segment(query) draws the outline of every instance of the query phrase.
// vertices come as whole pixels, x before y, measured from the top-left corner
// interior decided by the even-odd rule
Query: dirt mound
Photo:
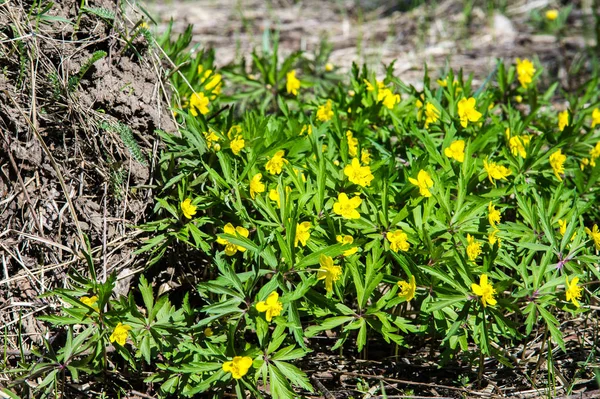
[[[3,266],[0,278],[0,324],[9,326],[17,324],[23,305],[29,315],[53,305],[42,300],[32,303],[30,299],[62,284],[70,268],[83,266],[81,252],[89,238],[99,276],[103,277],[114,270],[124,276],[141,264],[133,254],[135,235],[131,227],[141,222],[152,199],[151,189],[155,153],[158,146],[154,133],[156,129],[171,130],[174,126],[160,75],[162,68],[141,13],[116,7],[114,1],[90,0],[84,8],[77,0],[50,3],[46,9],[35,2],[11,1],[0,4],[0,177],[0,258]],[[39,332],[34,324],[25,322],[25,337],[36,342]]]

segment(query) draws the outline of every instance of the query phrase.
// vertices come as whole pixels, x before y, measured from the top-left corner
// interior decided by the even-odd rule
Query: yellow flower
[[[492,285],[488,281],[488,277],[485,273],[480,276],[480,282],[477,284],[473,283],[471,287],[474,294],[481,297],[481,302],[485,308],[488,304],[492,306],[496,305],[497,301],[494,297],[495,291]]]
[[[130,329],[131,331],[132,327],[130,326],[119,322],[113,331],[109,338],[110,342],[117,342],[119,345],[124,346],[126,342],[128,335]]]
[[[296,77],[296,72],[297,71],[293,70],[289,72],[288,72],[286,76],[287,77],[286,88],[288,94],[291,94],[295,96],[298,94],[298,90],[300,87],[300,82]]]
[[[209,112],[208,104],[209,106],[209,99],[202,93],[193,93],[190,99],[190,111],[193,116],[198,116],[199,111],[203,116]]]
[[[366,165],[367,165],[370,163],[371,159],[371,154],[369,150],[367,149],[362,149],[361,152],[361,162]]]
[[[346,132],[346,136],[348,141],[348,152],[351,157],[356,157],[358,148],[358,139],[357,139],[353,137],[353,133],[349,130]]]
[[[549,162],[553,170],[556,177],[561,181],[562,181],[560,174],[564,174],[564,163],[566,160],[566,155],[562,154],[561,148],[550,155]]]
[[[585,167],[589,165],[590,164],[590,160],[587,158],[583,158],[580,163],[580,169],[583,171]]]
[[[209,69],[205,71],[203,66],[199,64],[198,69],[198,75],[202,76],[201,83],[202,85],[210,76],[210,80],[204,87],[205,89],[212,92],[212,94],[216,95],[220,94],[222,86],[222,76],[219,74],[213,74],[213,71]],[[211,97],[215,99],[215,96]],[[212,78],[211,76],[212,73]]]
[[[444,88],[448,87],[447,86],[447,81],[444,79],[437,79],[437,81],[436,81],[438,85]]]
[[[310,233],[311,223],[309,222],[303,222],[296,225],[296,233],[294,242],[294,246],[297,247],[299,242],[300,242],[302,246],[306,246],[307,242],[310,237]]]
[[[475,241],[475,238],[469,234],[467,234],[467,240],[468,244],[467,249],[467,253],[469,260],[474,261],[475,261],[482,251],[481,248],[481,243],[477,241]]]
[[[213,131],[211,130],[211,131],[202,133],[207,143],[207,146],[209,149],[214,147],[215,151],[219,151],[221,146],[217,143],[220,139],[218,135]]]
[[[98,304],[97,306],[98,297],[95,295],[90,297],[84,296],[83,296],[80,298],[79,299],[82,303],[96,310],[98,310]]]
[[[397,284],[400,289],[400,291],[398,295],[399,296],[403,298],[407,301],[409,301],[413,299],[415,295],[416,289],[416,283],[414,275],[412,276],[411,276],[408,282],[406,281],[398,281]]]
[[[310,125],[306,125],[305,123],[302,128],[299,135],[301,136],[305,134],[306,132],[308,135],[312,135],[312,126]]]
[[[203,332],[206,337],[211,337],[213,335],[213,331],[210,327],[206,327],[208,328],[205,328]]]
[[[186,198],[181,204],[181,209],[184,217],[191,219],[197,212],[197,206],[196,206],[192,204],[192,200],[190,198]]]
[[[382,99],[377,101],[383,101],[383,105],[390,110],[394,108],[395,105],[399,103],[401,99],[399,94],[395,94],[388,88],[383,88],[383,89],[379,91],[379,93],[378,97],[382,97]]]
[[[335,66],[331,63],[326,63],[325,67],[325,71],[328,72],[329,72],[333,71],[334,67]]]
[[[419,191],[421,196],[427,197],[431,197],[432,193],[428,190],[433,186],[433,181],[430,176],[429,173],[424,170],[420,170],[416,179],[409,177],[409,181],[414,185],[419,187]]]
[[[354,238],[350,235],[337,235],[336,237],[336,241],[345,245],[350,245],[354,242]],[[357,252],[358,251],[358,247],[353,247],[347,250],[342,254],[346,257],[347,257]]]
[[[242,132],[242,129],[240,125],[232,125],[229,130],[227,134],[228,139],[232,139],[233,137],[240,136]]]
[[[515,100],[517,103],[521,103],[523,101],[523,97],[521,95],[517,95],[516,97],[515,95]]]
[[[383,99],[383,95],[380,93],[385,87],[383,81],[376,80],[377,87],[378,91],[378,97],[377,101],[379,102]],[[363,80],[366,85],[367,89],[367,91],[373,92],[375,89],[373,86],[368,80],[364,79]]]
[[[224,363],[222,367],[223,371],[231,373],[234,379],[241,379],[245,375],[246,375],[253,363],[252,359],[246,356],[242,357],[243,356],[235,356],[232,361],[228,361]]]
[[[561,132],[566,128],[564,127],[569,126],[569,114],[568,110],[564,110],[558,114],[558,127]]]
[[[427,103],[425,110],[425,117],[426,117],[424,125],[426,129],[432,123],[434,123],[438,121],[440,116],[440,111],[436,108],[434,104],[430,103]]]
[[[592,113],[592,121],[591,128],[593,128],[598,125],[600,125],[600,108],[595,108]]]
[[[273,317],[280,315],[283,308],[283,304],[279,300],[279,295],[275,290],[267,297],[266,301],[261,301],[256,304],[257,311],[262,312],[266,312],[265,317],[268,323],[271,321]]]
[[[510,138],[509,143],[509,147],[513,156],[516,156],[518,153],[522,158],[526,158],[526,150],[523,142],[519,136],[514,136]]]
[[[549,9],[551,10],[547,10],[545,14],[546,19],[550,21],[553,21],[557,19],[559,15],[559,11],[555,9]]]
[[[400,230],[391,231],[386,233],[386,238],[390,243],[390,249],[395,252],[402,251],[408,251],[410,246],[407,234]]]
[[[358,208],[362,202],[362,200],[359,196],[355,196],[351,199],[349,199],[346,193],[340,193],[338,196],[338,202],[335,202],[333,206],[333,210],[335,214],[340,215],[344,218],[349,219],[360,219],[360,215],[356,208]]]
[[[567,224],[566,220],[560,219],[558,221],[559,227],[559,231],[562,237],[566,233],[567,225]]]
[[[253,176],[253,177],[250,182],[250,194],[252,199],[254,199],[256,194],[264,192],[266,189],[265,185],[261,181],[262,177],[262,173],[258,173]]]
[[[596,144],[589,152],[592,159],[592,161],[600,157],[600,142],[597,142]],[[591,165],[594,166],[596,165]]]
[[[594,242],[596,250],[600,250],[600,232],[597,225],[595,223],[591,231],[587,226],[585,229],[586,235],[587,233]]]
[[[217,243],[225,246],[225,254],[229,256],[236,255],[237,251],[244,252],[246,251],[246,248],[229,242],[226,238],[217,238]],[[249,231],[245,228],[241,226],[234,227],[231,223],[227,223],[223,229],[225,234],[228,234],[234,236],[238,235],[245,238],[249,237]]]
[[[501,243],[500,237],[499,239],[496,235],[497,234],[499,230],[498,229],[494,229],[488,236],[488,241],[491,246],[495,245],[497,241],[498,245],[499,247]]]
[[[445,148],[444,152],[446,156],[457,161],[461,163],[464,162],[465,155],[464,151],[465,147],[465,140],[456,140],[451,143],[449,147]]]
[[[559,219],[558,221],[559,227],[559,231],[562,237],[566,233],[567,227],[567,221],[562,219]],[[571,241],[575,239],[576,233],[573,233],[572,238],[571,236]]]
[[[281,200],[277,189],[271,189],[269,192],[269,199],[273,201],[276,201],[278,209],[279,208],[281,207]],[[286,186],[284,190],[288,193],[292,191],[292,189],[288,186]]]
[[[511,174],[511,170],[503,166],[499,165],[494,162],[488,162],[486,158],[483,161],[484,168],[488,175],[490,182],[495,185],[495,180],[508,180],[505,178]]]
[[[477,122],[483,115],[475,109],[476,103],[476,99],[472,97],[468,99],[462,98],[458,103],[458,114],[460,118],[461,125],[466,128],[469,122]]]
[[[329,256],[321,254],[319,261],[321,267],[318,271],[318,280],[322,280],[325,279],[326,290],[330,293],[333,289],[333,283],[339,279],[342,273],[341,267],[333,264],[333,258]]]
[[[570,283],[567,275],[566,277],[566,300],[572,302],[575,307],[579,308],[580,306],[578,300],[581,299],[582,292],[582,288],[577,285],[579,281],[579,277],[574,277]]]
[[[530,60],[526,59],[522,60],[518,58],[516,60],[516,67],[517,71],[518,79],[522,87],[526,88],[532,81],[532,79],[535,74],[536,70],[533,64]]]
[[[369,166],[361,166],[358,158],[353,158],[352,162],[344,168],[344,173],[352,183],[359,185],[363,187],[369,186],[374,177]]]
[[[245,140],[241,137],[243,136],[237,136],[235,139],[230,142],[230,147],[232,151],[235,155],[238,155],[245,146]]]
[[[500,223],[501,218],[501,214],[500,211],[495,209],[495,207],[491,201],[490,200],[488,207],[488,219],[491,226],[495,228],[497,223]]]
[[[275,153],[275,154],[267,163],[265,166],[266,170],[271,174],[280,174],[282,171],[283,164],[287,162],[287,160],[282,157],[286,154],[284,150],[280,150]]]
[[[325,122],[330,120],[333,118],[334,114],[332,110],[332,105],[331,100],[328,100],[326,104],[318,107],[316,116],[319,121]]]

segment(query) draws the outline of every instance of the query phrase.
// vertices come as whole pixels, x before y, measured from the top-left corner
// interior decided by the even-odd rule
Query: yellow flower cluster
[[[465,156],[465,140],[454,140],[450,145],[450,146],[444,149],[444,154],[449,158],[454,159],[460,163],[464,162]]]
[[[400,290],[398,296],[404,299],[408,302],[414,298],[416,291],[416,281],[414,275],[410,277],[409,281],[398,281],[397,284]]]
[[[516,67],[518,79],[522,87],[527,88],[532,81],[535,74],[536,70],[533,64],[530,60],[526,59],[522,60],[518,58],[516,60]]]
[[[265,168],[269,173],[273,175],[277,174],[281,174],[284,163],[287,163],[287,160],[282,157],[286,154],[284,150],[278,150],[273,157],[269,159],[265,166]]]
[[[345,192],[338,194],[338,201],[334,203],[333,208],[334,213],[341,216],[346,219],[360,219],[360,215],[357,209],[361,204],[362,200],[359,196],[355,196],[350,199]]]
[[[588,234],[593,241],[595,245],[596,250],[600,250],[600,232],[598,227],[595,223],[592,229],[590,229],[586,227],[585,230],[586,234]]]
[[[494,162],[488,162],[487,158],[483,160],[484,168],[488,175],[490,182],[495,186],[495,180],[508,180],[505,178],[511,175],[511,170]]]
[[[354,240],[354,238],[350,235],[337,235],[336,237],[336,241],[345,245],[349,245],[353,244]],[[346,257],[347,257],[354,254],[358,251],[358,247],[354,246],[347,250],[342,254]]]
[[[210,132],[203,132],[203,135],[206,141],[208,149],[214,149],[215,151],[219,151],[221,147],[219,143],[220,139],[220,138],[214,131],[210,130],[208,131]]]
[[[392,90],[386,86],[382,81],[377,81],[377,102],[382,102],[385,107],[389,109],[393,109],[395,105],[399,103],[401,99],[399,94],[394,94]],[[367,89],[367,91],[371,92],[376,91],[372,84],[368,81],[364,79]]]
[[[264,183],[262,181],[262,173],[258,173],[253,176],[253,177],[250,182],[250,188],[249,186],[250,194],[251,198],[254,199],[256,195],[257,194],[261,194],[259,193],[265,192],[266,188]]]
[[[440,117],[440,111],[436,108],[434,104],[428,102],[425,108],[425,125],[424,123],[425,128],[428,128],[430,124],[434,123],[438,121]]]
[[[334,265],[333,258],[329,256],[325,255],[320,255],[319,263],[321,267],[319,268],[317,276],[318,280],[325,280],[326,290],[330,293],[333,289],[333,283],[338,280],[341,276],[342,272],[341,266]]]
[[[562,182],[562,177],[559,175],[564,174],[564,164],[566,160],[566,155],[562,154],[562,150],[560,149],[550,155],[549,162],[551,166],[556,177]]]
[[[286,89],[287,93],[296,96],[301,85],[299,80],[296,77],[296,72],[297,71],[293,70],[289,72],[288,72],[286,76],[287,79],[286,84]]]
[[[600,157],[600,141],[598,142],[597,142],[595,146],[589,151],[590,157],[589,159],[587,158],[582,159],[580,166],[581,170],[584,170],[584,167],[590,165],[592,168],[596,166],[596,159]]]
[[[558,127],[561,132],[564,131],[565,127],[569,126],[569,114],[568,110],[564,110],[558,114]]]
[[[279,300],[279,294],[275,291],[270,294],[265,301],[259,301],[256,305],[257,311],[261,312],[265,312],[265,318],[267,322],[271,322],[273,317],[280,315],[283,309],[283,304]]]
[[[362,187],[366,187],[369,186],[374,177],[369,166],[361,166],[358,158],[353,158],[352,162],[344,168],[344,173],[352,183],[356,184]]]
[[[216,73],[213,74],[213,70],[209,69],[205,71],[202,65],[198,65],[198,75],[202,76],[201,80],[201,84],[204,85],[204,89],[208,91],[212,92],[213,96],[211,98],[213,99],[221,93],[222,86],[223,84],[221,75]]]
[[[429,188],[433,187],[433,181],[430,176],[429,173],[424,170],[420,170],[417,175],[417,179],[409,178],[409,180],[411,183],[419,188],[420,195],[426,197],[431,197],[432,194],[429,190]]]
[[[190,99],[189,106],[190,104],[190,111],[193,116],[198,116],[198,113],[205,115],[210,111],[208,107],[209,103],[209,98],[207,97],[202,93],[193,93]]]
[[[472,97],[467,99],[463,97],[458,103],[458,114],[460,119],[461,127],[466,128],[469,122],[477,122],[482,116],[482,114],[476,110],[476,99]]]
[[[332,108],[332,104],[331,100],[328,100],[326,104],[318,107],[316,116],[319,121],[324,122],[328,121],[332,119],[334,115]]]
[[[400,230],[391,231],[386,233],[386,238],[390,243],[390,249],[395,252],[401,251],[405,252],[409,250],[410,246],[407,234]]]
[[[197,212],[197,206],[196,206],[192,204],[192,200],[190,198],[186,198],[181,204],[180,206],[182,211],[183,216],[188,219],[191,219]]]
[[[294,246],[297,247],[299,243],[303,246],[307,246],[307,242],[310,237],[310,233],[311,223],[309,222],[303,222],[296,225],[296,231],[294,243]]]
[[[232,361],[228,361],[223,364],[222,368],[224,372],[231,373],[234,379],[240,379],[247,374],[249,370],[253,363],[252,359],[247,356],[235,356]]]
[[[357,156],[358,146],[358,139],[357,139],[353,137],[353,134],[349,129],[346,133],[346,135],[348,143],[348,153],[351,157],[355,157]]]
[[[511,136],[510,130],[508,127],[505,132],[506,137],[508,141],[509,147],[513,156],[519,155],[520,157],[525,159],[527,155],[527,148],[526,148],[529,144],[531,140],[531,136],[527,135],[515,136]]]
[[[110,342],[115,342],[121,346],[124,346],[126,342],[129,332],[132,328],[131,326],[119,322],[113,331],[109,338]]]
[[[235,155],[239,155],[241,151],[245,146],[245,140],[243,139],[241,126],[237,125],[233,125],[230,129],[227,135],[230,141],[230,148]]]
[[[480,280],[479,284],[473,283],[471,286],[473,293],[478,296],[481,297],[481,301],[484,308],[488,305],[494,306],[498,303],[494,297],[495,291],[492,285],[488,282],[488,278],[487,274],[483,274],[480,276]]]
[[[235,255],[238,251],[245,252],[246,248],[232,243],[224,238],[218,238],[217,243],[225,246],[225,254],[229,256]],[[245,228],[241,226],[234,227],[231,223],[227,223],[224,227],[223,232],[230,235],[235,236],[237,235],[246,238],[249,236],[249,231]]]
[[[467,234],[467,255],[470,261],[475,261],[482,251],[481,247],[481,243],[475,240],[475,238],[469,234]]]

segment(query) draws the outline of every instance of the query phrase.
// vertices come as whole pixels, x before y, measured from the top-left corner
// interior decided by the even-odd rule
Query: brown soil
[[[249,57],[252,49],[261,49],[264,29],[278,30],[280,37],[280,48],[284,54],[299,50],[315,52],[325,39],[332,47],[330,60],[343,71],[349,70],[353,62],[365,63],[382,73],[382,64],[394,63],[395,75],[406,83],[421,87],[425,62],[433,78],[437,79],[447,66],[456,70],[462,68],[466,74],[473,73],[475,84],[481,83],[494,68],[497,57],[511,62],[518,57],[537,57],[547,70],[546,75],[553,81],[560,77],[564,86],[568,87],[572,63],[585,48],[595,44],[594,17],[590,9],[582,11],[580,1],[569,2],[576,6],[568,21],[569,26],[565,37],[559,41],[555,36],[541,33],[531,21],[532,13],[558,6],[557,2],[513,0],[508,2],[504,13],[488,10],[483,1],[476,1],[471,15],[468,21],[464,14],[465,3],[457,0],[433,1],[412,9],[401,11],[418,2],[382,0],[347,1],[330,1],[308,0],[299,2],[287,0],[269,2],[257,0],[148,1],[147,8],[158,15],[163,27],[172,17],[175,22],[174,31],[182,31],[187,24],[193,24],[194,42],[215,48],[217,61],[221,66],[244,57]]]
[[[0,325],[9,329],[8,349],[16,349],[16,329],[20,316],[23,323],[23,346],[38,343],[43,327],[30,316],[60,305],[49,299],[36,299],[40,294],[65,285],[67,272],[85,267],[81,256],[85,236],[89,237],[100,279],[114,271],[124,276],[142,265],[132,252],[138,245],[132,245],[136,235],[132,226],[143,220],[147,208],[153,204],[151,190],[136,187],[151,184],[157,143],[154,132],[158,128],[169,130],[174,128],[158,72],[158,59],[143,35],[131,29],[141,16],[131,15],[134,21],[124,20],[112,0],[87,1],[89,8],[102,8],[114,14],[114,20],[103,18],[91,12],[80,12],[78,0],[58,1],[45,15],[37,15],[28,2],[13,0],[0,4],[0,170]],[[112,126],[129,127],[142,155],[134,157],[124,142],[122,132]],[[106,53],[82,75],[78,85],[73,79],[81,73],[82,67],[98,50]]]

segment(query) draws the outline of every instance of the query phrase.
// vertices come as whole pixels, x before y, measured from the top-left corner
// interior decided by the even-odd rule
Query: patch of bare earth
[[[82,253],[89,239],[97,273],[101,280],[114,271],[125,279],[143,265],[133,252],[137,249],[135,225],[141,222],[153,200],[152,192],[144,187],[151,185],[157,147],[154,131],[159,128],[169,130],[174,128],[164,97],[157,58],[144,35],[136,34],[133,21],[125,20],[112,0],[91,0],[86,2],[89,8],[106,12],[105,17],[80,9],[80,1],[71,0],[56,2],[45,14],[38,14],[43,8],[32,7],[31,2],[13,0],[0,3],[0,324],[8,357],[8,368],[16,366],[20,347],[40,346],[42,334],[52,341],[60,331],[48,332],[46,326],[32,317],[44,313],[53,313],[63,305],[54,299],[38,297],[50,290],[69,285],[68,272],[87,270]],[[131,143],[136,143],[137,155],[132,156]],[[84,71],[84,66],[94,60],[94,54],[99,58]],[[0,384],[11,376],[0,376]]]
[[[547,70],[546,76],[554,82],[558,76],[566,88],[578,82],[568,76],[574,61],[579,63],[582,52],[595,45],[593,28],[594,18],[590,1],[572,2],[575,7],[569,18],[567,34],[559,40],[554,35],[542,34],[531,21],[531,12],[544,10],[557,4],[546,0],[528,1],[520,0],[508,1],[505,12],[491,11],[476,5],[469,17],[465,16],[463,2],[455,0],[432,2],[402,12],[397,10],[412,3],[384,0],[360,1],[295,1],[225,0],[221,1],[206,0],[202,1],[146,1],[146,7],[157,15],[164,26],[173,17],[176,31],[183,31],[186,25],[193,24],[193,41],[215,49],[218,64],[223,65],[250,55],[252,50],[261,48],[264,29],[273,29],[280,33],[280,50],[285,54],[300,50],[314,53],[325,39],[332,47],[330,60],[343,71],[349,69],[353,62],[366,63],[382,73],[382,65],[395,61],[395,75],[407,83],[421,88],[425,62],[435,78],[447,65],[455,70],[462,68],[466,74],[474,73],[474,84],[482,82],[494,68],[497,59],[502,58],[510,62],[519,57],[537,57]]]

